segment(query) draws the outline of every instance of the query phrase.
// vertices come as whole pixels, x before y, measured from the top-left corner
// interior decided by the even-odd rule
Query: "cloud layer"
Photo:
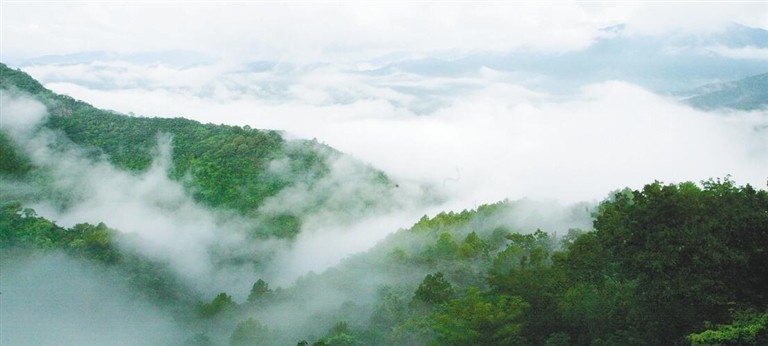
[[[387,172],[403,185],[388,215],[347,221],[343,227],[329,223],[330,210],[309,217],[296,246],[275,245],[288,251],[277,257],[282,267],[272,275],[281,284],[307,270],[320,270],[350,253],[364,250],[387,233],[409,225],[421,214],[447,209],[459,210],[503,199],[529,198],[567,203],[602,200],[610,191],[626,186],[637,187],[654,180],[674,182],[732,175],[737,182],[763,186],[768,175],[767,118],[765,112],[701,112],[627,81],[606,79],[602,69],[589,70],[593,75],[571,78],[541,73],[553,59],[532,71],[508,66],[503,70],[486,67],[481,61],[497,61],[525,53],[519,61],[595,48],[581,58],[586,67],[599,63],[600,49],[613,49],[611,37],[634,37],[634,47],[641,50],[644,38],[670,36],[661,43],[706,36],[732,22],[764,28],[765,4],[559,4],[553,7],[530,4],[380,4],[375,7],[345,4],[164,4],[122,3],[3,4],[3,56],[36,62],[23,68],[52,90],[78,98],[102,108],[148,116],[183,117],[208,122],[284,130],[288,136],[315,138]],[[76,152],[56,156],[39,144],[31,149],[39,163],[53,167],[59,188],[80,193],[80,201],[64,214],[45,204],[37,205],[43,215],[53,215],[62,223],[107,221],[109,225],[151,240],[152,253],[167,253],[200,275],[208,271],[207,249],[215,242],[221,251],[246,251],[229,248],[248,227],[249,220],[227,221],[191,201],[180,186],[167,178],[169,138],[160,138],[157,161],[148,172],[138,176],[120,172],[102,162],[91,163]],[[356,174],[343,160],[333,164],[335,174],[314,189],[296,185],[264,206],[301,205],[302,194],[339,190],[338,198],[379,195],[381,191],[343,184]],[[682,47],[685,52],[707,49],[722,57],[760,61],[766,47],[721,45],[704,40],[701,47]],[[6,115],[18,105],[35,117],[2,119],[8,126],[29,130],[42,115],[39,104],[4,103]],[[419,194],[413,182],[427,184],[449,201],[443,205],[414,207]],[[320,246],[322,237],[336,241],[342,251],[332,252]],[[31,140],[28,146],[53,141],[49,137]],[[222,238],[216,229],[236,230]],[[559,84],[579,86],[563,93]],[[42,60],[29,59],[37,55],[50,55]],[[662,53],[674,57],[675,50]]]
[[[409,182],[401,182],[397,190],[388,185],[371,183],[371,170],[348,157],[328,157],[329,174],[313,184],[298,183],[265,200],[258,214],[269,215],[291,213],[302,217],[301,236],[294,242],[275,240],[254,240],[249,236],[259,224],[260,220],[221,210],[213,210],[193,200],[180,183],[169,178],[173,137],[159,132],[154,161],[147,171],[138,173],[119,170],[103,159],[94,159],[85,154],[84,150],[62,139],[60,134],[39,125],[47,115],[43,105],[26,97],[4,93],[0,95],[2,128],[30,158],[33,163],[50,175],[49,186],[24,186],[28,189],[39,191],[27,194],[38,198],[24,201],[41,215],[67,227],[84,222],[95,224],[102,222],[124,234],[121,244],[154,259],[170,263],[180,275],[202,292],[219,292],[224,289],[244,292],[259,275],[277,284],[287,284],[308,270],[322,271],[352,253],[363,251],[390,232],[409,225],[421,215],[422,208],[430,203],[419,186]],[[333,251],[315,245],[330,240],[336,245]],[[0,181],[4,189],[24,182]],[[277,160],[270,166],[278,172],[285,162]],[[245,264],[229,265],[234,259],[246,259]],[[64,196],[62,201],[50,196]]]
[[[394,281],[387,274],[361,265],[361,272],[315,281],[308,270],[320,273],[351,254],[367,250],[391,232],[410,226],[424,214],[459,210],[505,199],[525,198],[505,221],[524,232],[540,228],[563,235],[569,227],[589,228],[589,208],[614,190],[625,186],[636,188],[657,179],[668,183],[731,175],[736,182],[763,186],[768,177],[768,114],[765,112],[697,111],[672,97],[658,95],[638,85],[643,78],[657,83],[677,82],[683,86],[698,78],[720,78],[721,74],[676,74],[681,65],[693,71],[702,67],[748,65],[749,69],[722,68],[724,76],[750,73],[765,60],[765,45],[730,46],[718,41],[686,46],[692,36],[707,35],[732,22],[765,28],[766,3],[379,3],[373,7],[358,4],[310,3],[2,3],[0,58],[26,62],[23,68],[47,87],[102,108],[139,116],[185,117],[201,121],[283,130],[288,137],[314,138],[385,171],[398,186],[395,190],[366,185],[365,173],[347,157],[329,164],[332,173],[314,185],[295,185],[266,201],[259,213],[305,212],[326,195],[325,206],[304,215],[301,232],[293,243],[280,240],[249,241],[246,234],[258,221],[213,211],[193,201],[180,184],[167,178],[173,137],[160,134],[152,168],[143,173],[120,172],[105,161],[88,158],[77,148],[53,144],[61,139],[54,132],[35,130],[45,116],[44,106],[24,98],[1,95],[0,126],[41,166],[52,175],[53,187],[72,198],[67,208],[40,200],[34,206],[40,214],[66,226],[81,222],[106,223],[126,234],[120,243],[166,262],[208,297],[224,290],[242,302],[256,278],[287,288],[300,275],[313,299],[290,301],[262,314],[270,318],[270,327],[294,330],[303,323],[317,325],[316,312],[334,311],[342,301],[369,303],[380,285]],[[123,340],[167,344],[178,328],[167,317],[140,302],[123,300],[125,290],[108,275],[58,257],[35,258],[3,269],[3,343],[46,343],[49,340],[88,344],[120,343]],[[69,332],[75,323],[93,325],[111,334],[88,334],[77,339]],[[534,69],[517,66],[542,57],[564,56],[575,68],[544,58]],[[374,211],[347,202],[387,198],[385,206]],[[635,66],[636,79],[617,81],[612,69]],[[27,321],[43,321],[46,341],[24,326]],[[251,265],[228,265],[244,258],[269,259],[257,270]],[[612,38],[631,37],[636,49],[626,53]],[[5,296],[24,291],[30,301],[10,300]],[[665,76],[648,74],[643,68],[675,71]],[[711,58],[740,60],[732,65],[718,65],[722,61]],[[434,199],[425,198],[423,186],[430,186]],[[655,46],[656,39],[681,45]],[[283,164],[277,160],[269,168],[279,172]],[[422,273],[400,273],[416,281]],[[631,55],[611,64],[606,62],[622,54]]]
[[[314,138],[373,164],[398,178],[424,182],[443,188],[460,201],[455,205],[461,209],[506,198],[532,197],[570,202],[602,199],[609,191],[627,186],[637,187],[657,179],[667,182],[704,179],[731,174],[737,182],[762,186],[767,175],[766,112],[700,112],[667,96],[660,96],[628,82],[606,81],[583,86],[576,93],[563,95],[525,88],[519,75],[482,67],[474,73],[456,77],[434,77],[398,72],[375,75],[361,73],[352,66],[329,65],[308,69],[271,70],[255,73],[244,72],[213,80],[195,70],[174,70],[182,76],[201,76],[199,80],[179,90],[172,81],[164,85],[165,68],[132,66],[154,88],[98,89],[70,83],[50,83],[54,90],[93,102],[98,106],[125,112],[166,116],[184,116],[206,122],[248,125],[253,127],[279,129],[301,138]],[[31,72],[46,75],[52,67],[31,68]]]
[[[603,27],[623,23],[636,35],[657,34],[678,30],[709,31],[731,21],[765,28],[766,3],[710,3],[688,4],[636,3],[601,4],[581,3],[536,4],[532,3],[488,3],[480,4],[458,3],[380,3],[373,5],[342,3],[196,3],[192,4],[132,2],[72,3],[14,3],[3,4],[3,46],[6,57],[18,58],[99,50],[120,52],[180,50],[201,52],[232,60],[270,60],[300,62],[335,61],[372,61],[383,58],[430,56],[452,56],[481,52],[506,52],[519,49],[558,52],[582,49],[600,35]]]

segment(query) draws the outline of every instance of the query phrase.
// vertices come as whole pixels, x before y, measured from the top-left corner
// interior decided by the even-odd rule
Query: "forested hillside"
[[[484,345],[656,345],[660,344],[729,345],[765,344],[768,340],[768,274],[764,266],[768,252],[768,192],[747,186],[740,187],[727,180],[667,185],[656,182],[638,190],[622,190],[601,204],[596,212],[593,232],[576,229],[560,236],[540,230],[516,230],[507,217],[519,204],[503,202],[457,213],[449,212],[421,220],[409,229],[395,233],[370,251],[348,258],[342,264],[323,273],[306,275],[289,288],[273,290],[266,281],[256,280],[247,298],[239,302],[223,292],[209,302],[183,307],[171,274],[156,265],[111,249],[112,232],[103,225],[79,225],[67,231],[13,204],[3,207],[2,236],[3,248],[60,249],[125,271],[136,288],[159,301],[172,300],[191,326],[187,344],[215,344],[221,342],[236,345],[264,344],[365,345],[411,344]]]
[[[329,282],[353,282],[345,270],[361,273],[382,271],[388,273],[369,319],[363,323],[353,314],[345,316],[349,335],[362,344],[428,344],[473,345],[510,344],[556,345],[763,344],[768,341],[768,296],[768,273],[764,268],[768,246],[768,192],[747,186],[741,187],[726,179],[694,184],[667,185],[656,182],[638,190],[623,190],[602,203],[596,212],[593,232],[576,229],[560,236],[540,230],[516,230],[500,217],[517,208],[515,203],[500,203],[458,213],[446,213],[420,220],[411,229],[396,234],[368,254],[348,260],[345,266],[326,272]],[[331,328],[324,340],[332,344],[341,336]],[[367,280],[381,279],[371,274]]]
[[[375,286],[375,300],[352,300],[339,304],[331,317],[322,318],[328,329],[306,343],[338,345],[355,344],[526,345],[654,345],[667,344],[722,345],[763,344],[768,341],[767,304],[768,276],[764,266],[768,244],[768,193],[748,186],[740,187],[728,180],[667,185],[656,182],[638,190],[622,190],[600,205],[592,231],[574,229],[562,237],[542,231],[518,233],[502,218],[517,206],[509,202],[483,206],[476,210],[442,214],[419,221],[410,229],[397,233],[366,254],[356,256],[320,276],[308,276],[287,291],[271,292],[265,282],[256,283],[247,301],[235,309],[249,318],[241,322],[232,336],[233,344],[246,344],[235,340],[277,340],[286,345],[285,332],[264,327],[258,320],[268,321],[279,307],[305,296],[319,297],[312,291],[328,286],[350,298]],[[316,319],[307,304],[294,307]]]
[[[196,200],[211,207],[236,211],[246,216],[261,218],[267,229],[260,232],[290,238],[298,233],[302,215],[326,208],[344,208],[353,213],[387,207],[393,203],[390,195],[396,187],[384,173],[348,157],[329,147],[312,140],[286,140],[279,132],[235,126],[207,124],[181,118],[156,118],[128,116],[98,109],[88,104],[47,90],[27,74],[0,64],[0,90],[7,95],[27,95],[43,103],[49,115],[40,126],[62,133],[64,141],[73,143],[94,160],[105,159],[119,169],[138,173],[147,171],[158,155],[158,142],[167,137],[171,145],[171,155],[168,174],[171,179],[179,181]],[[0,174],[18,178],[34,170],[35,166],[9,137],[5,131],[0,131],[0,148],[3,157]],[[297,186],[312,192],[306,203],[299,208],[283,211],[271,210],[268,216],[256,212],[266,199],[277,195],[286,188]],[[338,196],[338,191],[363,188],[375,187],[373,194],[354,190],[346,196]],[[342,190],[341,174],[346,175],[348,185]],[[340,166],[347,171],[333,173],[335,166]],[[35,171],[35,175],[44,175],[44,169]]]
[[[159,319],[142,325],[139,318],[120,327],[168,324],[164,339],[142,338],[142,333],[123,335],[117,344],[248,345],[762,345],[768,343],[768,195],[761,187],[738,185],[729,178],[674,184],[654,182],[639,189],[620,189],[598,205],[576,204],[563,210],[530,208],[530,201],[504,201],[458,212],[447,211],[413,220],[407,229],[395,230],[370,249],[347,257],[332,268],[271,285],[267,275],[281,279],[296,258],[311,262],[316,247],[338,248],[351,233],[334,234],[332,230],[363,216],[384,213],[394,205],[407,206],[394,191],[405,190],[374,169],[314,141],[287,141],[277,132],[199,123],[190,120],[131,117],[100,110],[67,97],[54,94],[26,75],[2,66],[0,80],[3,99],[31,97],[44,105],[49,116],[29,129],[0,132],[0,197],[0,262],[3,266],[3,295],[16,297],[9,306],[24,314],[26,303],[68,296],[27,296],[24,278],[38,257],[51,258],[65,266],[88,264],[83,280],[105,280],[129,293],[119,295],[127,305],[153,311]],[[28,205],[54,199],[65,211],[83,196],[56,185],[56,179],[74,179],[61,170],[84,174],[93,169],[107,182],[127,181],[128,191],[106,186],[107,195],[123,193],[117,200],[130,199],[130,189],[149,190],[146,210],[131,202],[114,204],[140,211],[128,216],[149,221],[132,224],[108,211],[102,223],[78,223],[67,227],[38,214]],[[85,322],[71,343],[104,344],[104,331]],[[87,306],[91,313],[118,295],[83,290],[104,298]],[[58,155],[82,167],[54,167],[46,157]],[[149,230],[128,234],[109,225],[117,221]],[[559,219],[564,225],[580,225],[563,231],[547,229],[547,219]],[[98,208],[103,197],[78,206],[76,215],[88,215],[84,209]],[[28,328],[24,322],[44,317],[23,315],[12,328]],[[20,338],[2,342],[33,343],[34,330]],[[301,233],[307,220],[319,226],[310,234]],[[164,139],[169,146],[167,168],[162,164]],[[123,180],[109,180],[104,174],[124,174]],[[20,110],[8,100],[3,112]],[[299,240],[326,239],[300,247]],[[174,214],[177,218],[159,218],[149,213]],[[382,220],[361,224],[364,232]]]

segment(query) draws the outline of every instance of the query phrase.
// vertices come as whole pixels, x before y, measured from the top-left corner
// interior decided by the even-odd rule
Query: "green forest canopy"
[[[255,211],[267,197],[274,196],[285,187],[299,183],[313,184],[329,173],[329,164],[343,154],[315,141],[297,140],[286,141],[278,132],[236,126],[205,124],[182,118],[153,118],[128,116],[98,109],[84,102],[51,92],[25,73],[0,64],[0,88],[8,92],[23,92],[44,103],[50,115],[43,126],[64,132],[67,139],[89,151],[94,158],[105,157],[118,168],[137,172],[147,170],[152,162],[159,135],[169,135],[173,138],[170,177],[185,183],[187,188],[197,200],[213,207],[223,207],[246,213]],[[6,135],[0,132],[0,149],[4,159],[0,169],[1,174],[18,174],[31,169],[29,161],[13,145]],[[388,178],[380,171],[365,167],[371,184],[389,184]],[[288,172],[272,172],[268,165],[275,160],[285,160],[288,164]]]
[[[167,266],[118,247],[116,238],[119,233],[103,224],[81,224],[68,228],[61,227],[15,201],[3,201],[0,217],[0,248],[5,257],[34,252],[60,251],[117,271],[137,290],[162,306],[170,306],[192,327],[187,344],[213,344],[204,330],[226,330],[231,344],[368,345],[411,344],[468,345],[488,344],[527,345],[648,345],[671,344],[720,345],[758,345],[768,343],[768,192],[749,186],[739,186],[727,178],[696,183],[664,184],[656,181],[638,190],[624,189],[601,203],[595,214],[593,230],[574,230],[560,237],[542,230],[515,231],[496,217],[514,208],[514,203],[502,202],[456,213],[448,212],[420,219],[412,228],[397,232],[366,253],[356,255],[324,273],[305,276],[292,287],[272,290],[262,279],[256,282],[248,299],[240,304],[224,291],[207,304],[178,281]],[[211,206],[251,213],[264,199],[300,179],[311,181],[327,173],[327,156],[339,154],[326,147],[301,140],[291,147],[278,133],[231,126],[205,125],[182,119],[135,118],[98,110],[84,103],[52,93],[24,74],[1,66],[0,87],[33,93],[53,114],[45,125],[62,131],[74,142],[92,150],[95,156],[106,155],[113,164],[127,170],[143,171],[149,166],[157,132],[174,135],[172,178],[193,177],[187,186],[196,199]],[[311,300],[313,290],[324,282],[343,283],[356,290],[355,284],[374,280],[373,272],[386,279],[374,304],[360,305],[340,300],[336,311],[308,318],[325,325],[326,333],[273,329],[263,312],[286,301]],[[6,176],[23,177],[36,168],[7,137],[1,137],[2,171]],[[288,157],[292,168],[290,174],[271,176],[265,170],[267,161]],[[386,177],[371,168],[371,179],[386,184]],[[275,222],[290,224],[292,219],[280,219]],[[369,314],[358,319],[361,311]]]

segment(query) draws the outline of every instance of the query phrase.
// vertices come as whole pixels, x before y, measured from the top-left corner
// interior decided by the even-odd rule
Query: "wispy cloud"
[[[226,76],[218,80],[200,80],[201,84],[190,84],[190,88],[219,90],[214,96],[197,94],[163,85],[161,77],[154,80],[160,88],[100,90],[73,84],[49,84],[55,90],[95,102],[97,106],[128,112],[167,116],[184,116],[206,122],[227,123],[286,130],[291,135],[319,140],[364,160],[400,178],[431,183],[449,191],[467,207],[506,198],[534,197],[559,199],[568,202],[600,199],[610,191],[628,185],[635,186],[657,179],[666,181],[697,180],[732,174],[737,181],[761,185],[766,175],[765,118],[759,113],[715,113],[698,111],[667,97],[660,96],[628,82],[608,81],[584,86],[577,93],[565,96],[523,87],[519,75],[484,67],[459,77],[430,77],[394,71],[378,75],[362,74],[350,66],[337,65],[307,69]],[[261,97],[250,90],[276,88],[280,84],[279,101],[272,95]],[[151,76],[154,68],[148,68],[145,76]]]
[[[765,3],[621,3],[617,4],[449,3],[381,3],[374,5],[339,3],[14,3],[3,3],[1,58],[28,62],[24,69],[53,90],[104,108],[143,116],[186,117],[194,120],[284,130],[287,137],[314,138],[385,171],[397,186],[394,190],[366,184],[366,173],[347,156],[329,161],[330,174],[314,184],[297,184],[266,200],[259,213],[303,212],[302,230],[293,242],[278,240],[249,241],[247,234],[259,220],[213,211],[194,201],[179,183],[168,178],[173,137],[159,133],[154,164],[144,173],[127,173],[65,144],[52,149],[58,135],[34,128],[46,115],[42,104],[2,94],[2,125],[35,161],[53,176],[53,188],[67,193],[73,198],[66,209],[40,200],[34,206],[40,214],[65,225],[103,222],[133,237],[121,237],[121,246],[131,246],[152,258],[162,259],[208,295],[225,290],[241,302],[257,276],[283,287],[308,271],[323,271],[349,255],[368,249],[391,232],[412,225],[421,215],[473,207],[504,199],[530,198],[518,204],[506,222],[526,232],[539,227],[560,233],[570,227],[589,227],[588,205],[625,186],[636,188],[654,180],[674,182],[732,175],[735,182],[763,186],[768,173],[768,117],[764,112],[700,111],[639,86],[639,80],[617,80],[615,71],[637,61],[636,74],[644,74],[647,61],[695,52],[702,46],[669,45],[660,54],[644,45],[671,32],[686,39],[712,33],[732,22],[765,28]],[[314,315],[338,309],[339,301],[370,302],[379,286],[393,282],[394,276],[362,266],[364,273],[347,272],[341,277],[367,279],[346,287],[330,279],[317,280],[311,301],[288,301],[267,312],[270,326],[293,328],[303,322],[318,328]],[[42,279],[59,272],[58,264],[75,269],[73,277],[101,295],[113,282],[93,278],[89,268],[48,258],[12,270],[10,287],[18,291],[33,287],[33,296],[47,297],[63,289],[75,303],[91,301],[66,280],[55,286],[36,286]],[[705,42],[718,56],[735,59],[764,59],[764,47],[734,46]],[[226,265],[226,259],[261,256],[263,267]],[[610,65],[606,50],[619,55],[654,51],[633,61],[633,56]],[[151,328],[116,329],[128,337],[158,330]],[[626,53],[616,39],[637,38],[635,49]],[[112,313],[96,310],[104,328],[111,329]],[[56,326],[71,327],[58,319],[72,315],[55,309]],[[43,318],[34,310],[11,322]],[[384,198],[387,202],[367,211],[365,202]],[[642,76],[664,84],[678,77]],[[541,57],[549,58],[529,70],[515,62],[536,64]],[[21,272],[34,274],[34,280],[15,279]],[[107,307],[127,308],[120,298]],[[274,161],[269,169],[279,171],[284,162]],[[576,57],[576,67],[560,68]],[[424,273],[405,273],[418,281]],[[699,75],[677,82],[687,85]],[[174,332],[174,326],[163,324],[160,328]],[[752,73],[752,65],[737,72]],[[12,303],[10,312],[24,309]],[[582,200],[589,203],[563,207]]]
[[[81,148],[61,139],[60,134],[38,126],[47,115],[45,106],[26,97],[4,92],[0,97],[3,106],[0,116],[3,120],[2,128],[31,159],[33,163],[51,176],[49,191],[41,191],[43,196],[58,194],[66,196],[66,203],[44,198],[36,200],[30,205],[42,215],[64,226],[85,222],[95,224],[103,222],[125,234],[120,244],[154,259],[170,263],[177,272],[197,288],[205,292],[218,292],[226,287],[247,289],[250,279],[259,275],[281,284],[287,284],[309,269],[320,271],[333,265],[349,254],[366,250],[385,235],[410,224],[421,215],[425,206],[436,204],[434,200],[427,200],[421,186],[402,180],[395,189],[391,184],[373,184],[375,171],[346,156],[323,156],[323,150],[317,151],[329,166],[329,173],[315,182],[300,181],[265,200],[257,215],[295,214],[302,218],[301,236],[294,242],[275,240],[253,240],[250,235],[261,221],[257,218],[240,216],[232,212],[214,210],[195,201],[180,183],[169,178],[173,136],[159,132],[154,161],[147,171],[138,173],[119,170],[104,160],[90,158]],[[314,244],[333,238],[337,246],[332,253],[307,251],[307,244]],[[260,268],[246,265],[226,265],[235,256],[259,262]],[[283,162],[276,160],[270,167],[278,173]],[[301,258],[306,261],[282,261],[274,258]]]
[[[750,46],[735,48],[723,46],[713,46],[707,48],[708,50],[725,57],[737,59],[747,59],[764,60],[768,60],[768,48]]]

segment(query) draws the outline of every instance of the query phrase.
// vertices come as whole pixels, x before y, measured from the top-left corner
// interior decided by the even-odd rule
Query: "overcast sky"
[[[382,2],[373,5],[360,3],[308,2],[283,3],[203,2],[194,3],[129,1],[109,2],[19,2],[4,1],[2,6],[3,54],[10,57],[28,57],[99,50],[126,52],[168,50],[193,50],[228,59],[263,59],[311,62],[326,60],[360,61],[395,54],[411,56],[479,52],[502,52],[522,48],[556,52],[583,49],[601,34],[600,28],[625,23],[632,34],[660,34],[675,30],[698,31],[718,30],[725,24],[733,22],[760,28],[768,28],[766,2],[736,3],[649,3],[623,2],[618,4],[553,2],[544,5],[532,2],[518,3],[426,3],[411,4]]]
[[[184,4],[172,2],[58,3],[2,2],[2,61],[29,62],[22,68],[55,91],[80,98],[99,107],[149,116],[183,116],[201,121],[285,130],[289,136],[316,138],[387,171],[396,178],[429,182],[454,194],[458,209],[505,198],[550,198],[568,202],[603,199],[611,190],[627,186],[637,188],[656,179],[672,182],[733,175],[737,182],[763,186],[768,173],[765,133],[754,130],[766,125],[765,112],[705,112],[692,109],[674,98],[654,93],[630,80],[587,78],[567,95],[530,85],[558,85],[558,76],[511,69],[502,71],[479,64],[458,75],[433,71],[428,63],[415,72],[402,69],[378,69],[393,63],[417,60],[451,61],[465,57],[531,53],[555,56],[586,50],[599,40],[616,35],[629,38],[702,37],[725,30],[732,23],[768,30],[768,2],[733,3],[530,3],[305,3],[204,3]],[[734,60],[733,66],[768,62],[765,46],[705,47],[702,57],[719,56]],[[83,53],[78,60],[38,60],[34,57]],[[669,56],[680,56],[680,47],[650,47]],[[605,28],[625,24],[619,32]]]

